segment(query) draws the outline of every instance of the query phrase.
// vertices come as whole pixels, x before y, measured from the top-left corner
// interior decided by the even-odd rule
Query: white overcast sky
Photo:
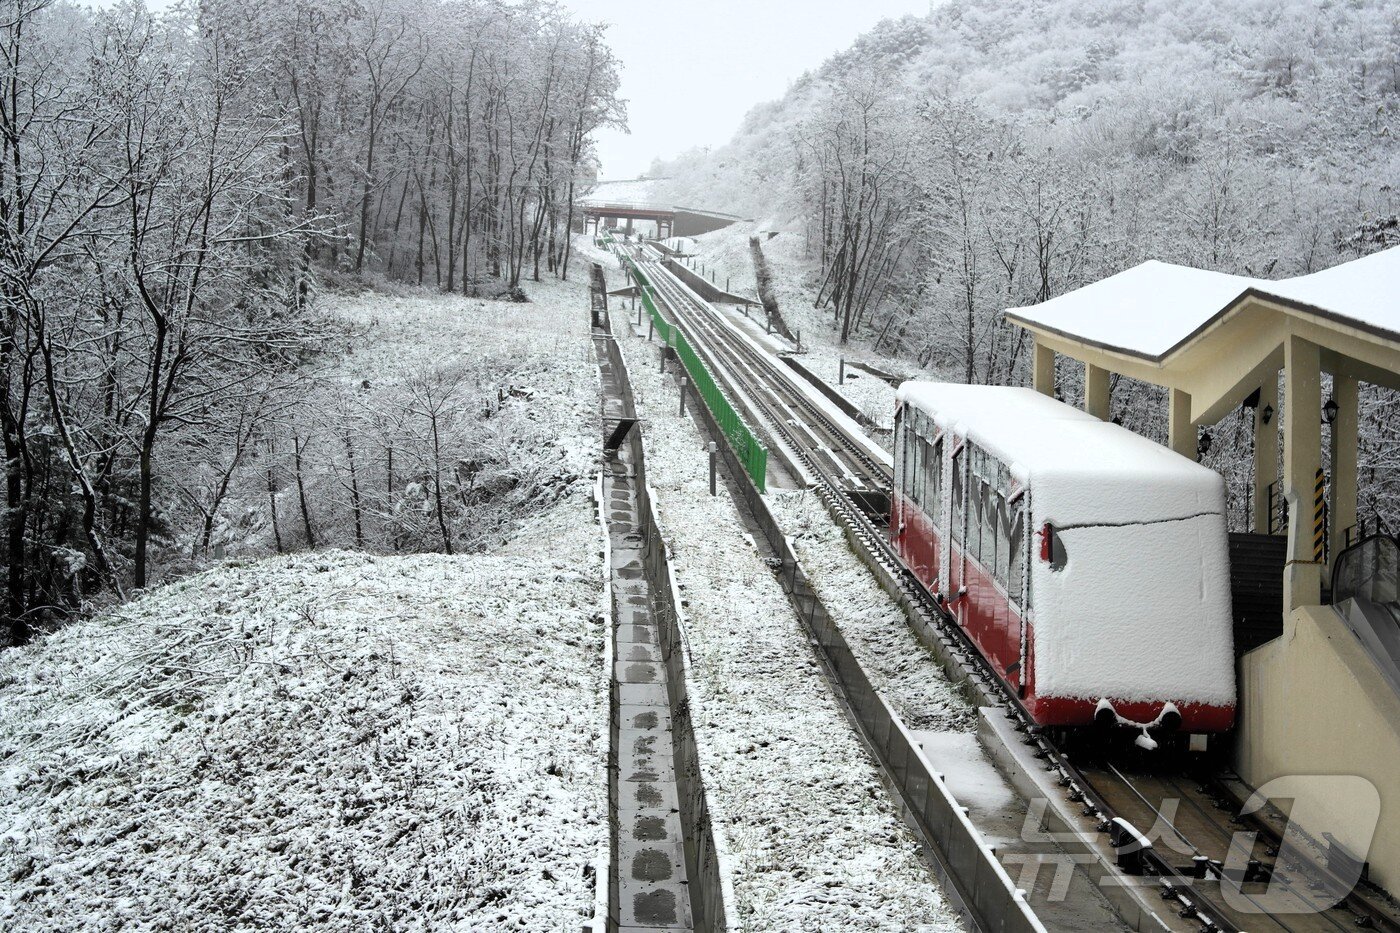
[[[884,18],[929,11],[929,0],[647,0],[561,0],[582,19],[612,23],[607,40],[622,63],[621,96],[628,101],[630,135],[604,129],[596,137],[605,179],[637,178],[656,157],[668,158],[693,146],[719,146],[730,139],[743,117],[756,104],[783,96],[789,84]]]

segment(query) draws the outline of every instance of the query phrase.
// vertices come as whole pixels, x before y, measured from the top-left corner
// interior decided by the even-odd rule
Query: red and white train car
[[[1235,682],[1224,485],[1220,475],[1140,436],[1028,389],[910,382],[899,389],[890,535],[907,566],[944,605],[1041,725],[1073,727],[1098,721],[1195,734],[1225,730],[1234,724]]]

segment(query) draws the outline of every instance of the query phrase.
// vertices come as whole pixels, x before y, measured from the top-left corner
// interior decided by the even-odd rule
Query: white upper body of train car
[[[1228,729],[1234,723],[1235,679],[1224,483],[1218,474],[1142,437],[1026,388],[911,382],[900,387],[890,533],[903,559],[930,590],[946,599],[946,605],[1038,723],[1069,726],[1101,721],[1204,732]]]

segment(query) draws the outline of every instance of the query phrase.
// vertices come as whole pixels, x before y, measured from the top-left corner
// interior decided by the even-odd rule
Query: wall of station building
[[[1370,838],[1368,859],[1371,879],[1392,894],[1400,893],[1400,699],[1335,611],[1327,606],[1304,606],[1287,616],[1283,635],[1241,656],[1236,771],[1255,789],[1277,778],[1317,775],[1356,775],[1372,783],[1380,794],[1380,821]],[[1322,794],[1323,799],[1309,801],[1309,812],[1322,814],[1316,825],[1300,824],[1316,838],[1327,831],[1355,852],[1364,852],[1373,817],[1371,801],[1345,794]]]

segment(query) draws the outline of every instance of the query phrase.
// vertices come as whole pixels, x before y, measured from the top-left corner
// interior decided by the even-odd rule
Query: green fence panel
[[[674,347],[694,386],[760,492],[766,492],[766,472],[768,452],[741,418],[678,327],[668,323],[658,310],[651,285],[636,263],[629,258],[627,264],[638,286],[644,308],[651,317],[656,330],[665,344]]]

